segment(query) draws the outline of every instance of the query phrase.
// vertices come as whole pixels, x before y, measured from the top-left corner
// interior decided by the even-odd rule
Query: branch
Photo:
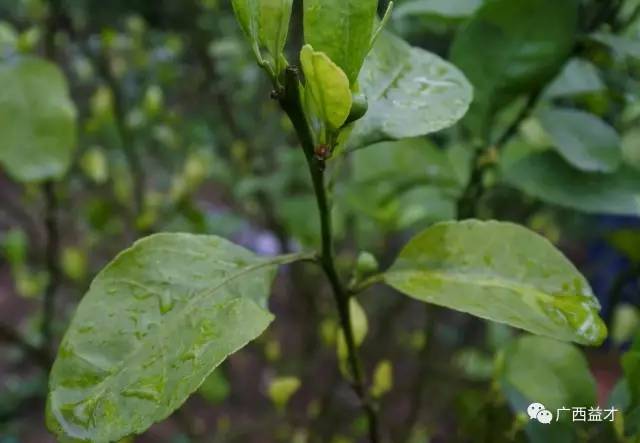
[[[7,325],[0,323],[0,342],[11,344],[19,348],[27,355],[31,358],[41,367],[46,371],[50,368],[52,361],[51,357],[45,348],[34,346],[19,334]]]
[[[145,182],[145,173],[142,167],[140,158],[134,147],[134,138],[126,122],[126,108],[123,95],[119,85],[112,71],[107,51],[101,48],[101,52],[94,61],[106,83],[110,91],[113,98],[114,109],[114,118],[123,153],[125,157],[133,185],[134,201],[134,212],[136,216],[140,215],[144,206]]]
[[[324,161],[317,158],[314,154],[314,146],[313,139],[300,99],[299,78],[297,70],[288,67],[285,73],[285,86],[283,91],[279,91],[277,95],[281,106],[290,119],[296,131],[308,164],[315,193],[320,217],[322,245],[320,263],[331,285],[347,347],[348,355],[348,361],[352,378],[352,386],[361,403],[361,407],[367,418],[371,443],[378,443],[380,439],[378,427],[378,419],[375,407],[368,395],[356,348],[354,334],[350,318],[349,295],[342,283],[336,269],[331,218],[331,211],[325,186]]]
[[[59,263],[58,264],[60,247],[58,213],[58,201],[55,189],[55,184],[51,181],[47,181],[43,186],[43,191],[45,198],[45,226],[46,234],[45,257],[45,262],[48,274],[48,280],[44,295],[43,304],[43,314],[41,326],[41,333],[42,339],[41,346],[43,350],[49,349],[52,337],[52,324],[55,313],[55,302],[56,294],[62,278]]]

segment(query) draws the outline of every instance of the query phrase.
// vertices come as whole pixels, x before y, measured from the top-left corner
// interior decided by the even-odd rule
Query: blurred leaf
[[[640,421],[637,420],[640,418],[640,336],[637,336],[630,350],[622,356],[622,364],[624,376],[628,390],[629,398],[629,403],[625,410],[625,427],[624,431],[626,436],[637,435],[640,431]]]
[[[473,85],[475,97],[465,122],[476,136],[487,139],[497,110],[510,102],[518,95],[536,90],[558,74],[573,46],[577,31],[579,2],[575,0],[493,0],[485,3],[465,26],[461,28],[455,38],[451,51],[451,59],[466,75]]]
[[[463,19],[473,14],[482,4],[484,0],[411,0],[401,3],[395,10],[394,17],[401,18],[407,16],[433,16],[450,19]]]
[[[76,140],[76,111],[69,97],[67,83],[61,71],[54,65],[46,61],[34,58],[24,58],[10,62],[0,63],[0,84],[2,88],[0,95],[0,160],[9,175],[19,181],[27,182],[61,178],[70,167]]]
[[[312,109],[317,113],[319,118],[332,131],[339,129],[345,122],[351,110],[352,100],[348,79],[343,71],[324,53],[316,51],[309,45],[305,45],[301,50],[300,58],[305,79],[305,93],[313,103]],[[325,135],[319,139],[323,143],[329,143]]]
[[[614,128],[594,115],[579,110],[555,108],[550,108],[541,112],[539,118],[542,125],[549,135],[554,147],[567,161],[580,170],[596,172],[613,172],[620,166],[622,158],[620,137]]]
[[[229,383],[222,370],[219,369],[215,370],[207,377],[198,390],[199,394],[212,404],[217,405],[224,402],[229,395],[231,388]]]
[[[455,165],[449,152],[439,149],[425,138],[380,143],[352,153],[353,161],[353,172],[349,182],[344,185],[340,194],[346,206],[360,216],[369,217],[379,223],[379,229],[390,231],[400,230],[422,222],[447,220],[455,216],[455,197],[460,193],[464,183],[458,179]]]
[[[625,162],[640,172],[640,128],[634,128],[624,134],[622,140],[622,154]]]
[[[465,114],[472,99],[472,90],[467,80],[458,69],[436,55],[419,48],[412,47],[402,40],[387,32],[383,32],[378,39],[371,53],[366,60],[359,80],[361,88],[368,100],[369,108],[364,117],[356,122],[346,145],[347,149],[357,149],[382,141],[415,137],[439,131],[453,125]]]
[[[482,381],[490,380],[494,369],[494,363],[492,358],[481,351],[482,350],[471,348],[460,350],[454,357],[454,365],[464,373],[466,377],[473,380]]]
[[[62,251],[61,262],[62,268],[66,276],[75,281],[82,281],[86,276],[88,272],[88,261],[87,256],[82,249],[73,247],[67,247]]]
[[[534,197],[546,202],[589,213],[598,213],[640,216],[640,177],[636,172],[624,167],[614,174],[587,173],[574,169],[555,153],[535,153],[524,156],[513,163],[507,163],[502,165],[503,178],[506,183]]]
[[[97,184],[103,184],[109,179],[109,167],[107,159],[101,149],[97,147],[94,147],[87,150],[82,156],[80,160],[80,166],[86,175]]]
[[[609,47],[613,52],[623,58],[631,58],[640,59],[640,36],[635,38],[627,36],[613,34],[606,32],[598,32],[590,35],[590,37],[594,40]]]
[[[301,383],[299,379],[295,377],[279,377],[271,381],[268,390],[269,396],[272,401],[278,410],[283,411],[292,396],[299,390]]]
[[[606,88],[597,69],[591,62],[577,58],[572,58],[566,65],[558,77],[545,89],[545,95],[549,98],[575,96],[602,91]]]
[[[529,404],[535,402],[543,404],[545,408],[555,414],[559,408],[578,406],[591,407],[597,405],[596,383],[589,369],[586,359],[575,346],[540,337],[521,336],[505,349],[502,360],[503,366],[498,374],[501,386],[514,412],[519,413],[526,412]],[[565,412],[558,421],[551,426],[542,425],[535,420],[529,420],[525,430],[531,442],[539,443],[575,441],[576,426],[570,422],[571,418],[570,412]]]
[[[4,233],[3,234],[1,243],[4,255],[9,263],[13,266],[21,266],[25,264],[27,257],[29,242],[27,235],[22,229],[17,228],[13,228]]]
[[[368,321],[366,313],[362,307],[356,299],[352,297],[350,300],[350,316],[355,345],[360,346],[364,341],[368,332]],[[341,359],[346,360],[348,353],[347,343],[341,328],[337,337],[337,351],[338,355]]]
[[[529,331],[533,333],[588,345],[600,345],[606,336],[606,327],[598,315],[599,305],[586,280],[577,270],[548,240],[521,226],[509,223],[470,221],[441,223],[427,229],[409,241],[385,276],[385,282],[399,291],[419,300],[453,309]]]
[[[187,399],[225,358],[261,334],[274,318],[265,307],[276,264],[288,262],[290,257],[266,260],[219,237],[182,234],[158,234],[139,241],[116,257],[93,281],[64,337],[51,373],[47,410],[47,426],[60,437],[106,442],[144,431],[153,423],[164,419]]]
[[[640,263],[640,230],[636,229],[620,229],[608,235],[608,240],[615,248],[626,256],[630,260],[636,263]]]
[[[391,362],[387,360],[380,361],[374,370],[371,391],[372,397],[379,398],[393,389],[393,367]]]
[[[305,43],[309,44],[317,51],[324,53],[345,72],[351,85],[355,84],[364,61],[371,48],[378,1],[374,0],[303,0],[304,33]]]
[[[637,307],[627,303],[623,303],[616,306],[613,315],[611,333],[611,340],[618,346],[623,344],[631,339],[638,331],[640,327],[640,312]]]

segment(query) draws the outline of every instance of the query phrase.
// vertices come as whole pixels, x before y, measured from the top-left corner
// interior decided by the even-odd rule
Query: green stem
[[[367,418],[371,443],[376,443],[380,442],[377,412],[367,393],[363,375],[358,356],[350,314],[349,294],[340,280],[335,264],[335,256],[333,246],[333,237],[330,206],[325,185],[324,165],[322,160],[317,159],[314,154],[314,144],[310,129],[301,103],[298,73],[294,68],[288,68],[285,72],[285,85],[284,90],[278,93],[280,105],[290,119],[295,129],[307,160],[319,211],[321,230],[321,248],[320,263],[331,286],[336,304],[342,329],[344,333],[348,354],[348,362],[352,378],[352,386],[361,403],[361,407]]]

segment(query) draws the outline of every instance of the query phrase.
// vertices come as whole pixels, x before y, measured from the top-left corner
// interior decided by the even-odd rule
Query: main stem
[[[352,378],[352,386],[361,403],[362,408],[367,418],[370,438],[371,443],[380,443],[377,412],[367,393],[363,374],[359,361],[350,314],[349,295],[338,274],[335,264],[335,255],[333,247],[333,236],[330,205],[325,185],[324,165],[322,160],[317,159],[314,153],[314,147],[313,138],[301,104],[298,72],[293,68],[288,68],[285,72],[285,89],[277,94],[282,108],[289,117],[295,129],[307,160],[319,211],[321,230],[321,250],[320,263],[331,285],[347,347],[348,355],[348,362]]]

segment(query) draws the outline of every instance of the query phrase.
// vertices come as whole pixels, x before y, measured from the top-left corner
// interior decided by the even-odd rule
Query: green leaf
[[[625,163],[637,170],[640,171],[640,128],[636,127],[631,129],[622,136],[622,155]]]
[[[219,237],[182,234],[157,234],[139,241],[116,257],[94,280],[81,303],[63,339],[50,376],[47,415],[48,427],[60,437],[103,443],[143,432],[152,424],[166,418],[192,394],[221,362],[262,333],[274,318],[266,306],[276,265],[295,260],[290,256],[266,260]]]
[[[271,381],[268,388],[268,393],[270,398],[278,410],[283,411],[291,398],[298,390],[301,385],[301,381],[296,377],[280,377]]]
[[[378,0],[303,0],[304,28],[305,43],[310,44],[318,51],[323,52],[345,72],[351,85],[355,84],[364,61],[371,48],[371,43],[374,32]]]
[[[598,32],[590,35],[590,38],[608,47],[621,58],[625,58],[640,59],[640,36],[632,37],[630,36],[618,35],[606,32]]]
[[[284,52],[288,34],[293,0],[262,0],[260,3],[260,38],[262,43],[268,50],[274,59],[276,64],[279,64]],[[278,68],[277,72],[281,71]]]
[[[484,0],[411,0],[404,2],[396,8],[395,17],[400,18],[410,16],[432,16],[449,19],[463,19],[473,14],[481,5]]]
[[[447,154],[452,152],[443,151],[425,138],[417,138],[376,144],[364,149],[353,152],[352,174],[348,182],[340,187],[337,197],[338,201],[342,202],[361,219],[365,216],[374,220],[378,226],[378,230],[400,230],[419,223],[448,220],[455,217],[455,201],[465,183],[456,179],[455,163]],[[465,164],[471,162],[467,157]]]
[[[621,303],[616,305],[612,317],[612,324],[610,336],[613,343],[617,346],[621,346],[635,336],[640,329],[640,310],[634,305],[627,303]]]
[[[305,93],[309,95],[313,103],[312,109],[317,113],[319,118],[333,131],[339,129],[345,122],[350,113],[352,102],[352,97],[347,76],[326,54],[316,51],[309,45],[305,45],[302,49],[300,56],[303,71],[305,78]]]
[[[379,398],[393,389],[393,367],[391,362],[387,360],[379,362],[374,371],[371,389],[371,393],[374,398]]]
[[[465,77],[459,70],[439,57],[420,48],[412,47],[402,40],[387,32],[382,32],[365,64],[359,80],[361,88],[367,97],[369,105],[368,111],[362,119],[356,122],[351,135],[347,142],[347,149],[357,149],[377,142],[421,136],[441,130],[451,126],[464,116],[472,99],[472,89]]]
[[[621,140],[616,130],[596,116],[579,110],[554,108],[545,110],[538,115],[544,129],[548,134],[555,148],[570,164],[583,171],[602,172],[612,172],[618,169],[622,161]]]
[[[216,405],[224,402],[231,392],[231,388],[229,382],[222,371],[219,368],[213,371],[205,380],[198,390],[199,394],[210,403]]]
[[[260,64],[264,63],[260,50],[261,45],[266,47],[272,58],[271,62],[277,75],[283,69],[284,49],[288,34],[292,8],[292,0],[232,0],[232,5],[238,21],[251,44],[255,55]]]
[[[463,222],[448,222],[435,225],[415,237],[404,247],[395,263],[385,275],[385,282],[399,291],[419,300],[453,309],[529,331],[533,333],[590,345],[599,345],[606,337],[606,327],[598,316],[599,304],[585,279],[577,270],[548,240],[518,225],[499,222],[483,222],[471,220]]]
[[[575,346],[545,338],[524,335],[506,347],[500,359],[502,365],[499,369],[498,380],[514,412],[525,414],[530,403],[540,403],[555,415],[559,408],[570,408],[574,406],[593,407],[597,405],[596,384],[585,357]],[[571,421],[571,412],[564,411],[558,422],[553,422],[551,426],[541,424],[534,420],[528,420],[525,431],[530,441],[539,443],[575,441],[576,426]]]
[[[640,230],[633,228],[629,228],[625,229],[621,229],[611,233],[607,237],[609,243],[631,261],[635,263],[640,263]]]
[[[591,62],[578,58],[574,58],[567,63],[558,77],[549,85],[545,91],[545,96],[548,98],[578,96],[603,91],[606,87],[597,69]]]
[[[573,47],[577,31],[579,2],[575,0],[493,0],[485,3],[468,23],[456,35],[451,52],[451,59],[467,76],[474,86],[475,98],[465,123],[477,136],[487,139],[497,111],[520,94],[539,88],[558,74]]]
[[[40,181],[61,178],[68,170],[71,164],[76,142],[76,111],[70,98],[66,81],[63,74],[55,65],[43,60],[29,57],[12,62],[0,63],[0,84],[2,88],[0,95],[0,162],[13,179],[24,182]]]
[[[625,167],[613,174],[607,174],[587,173],[574,169],[555,153],[551,152],[528,154],[514,162],[501,165],[504,182],[525,193],[544,201],[588,213],[596,213],[640,216],[640,178],[637,172]]]

